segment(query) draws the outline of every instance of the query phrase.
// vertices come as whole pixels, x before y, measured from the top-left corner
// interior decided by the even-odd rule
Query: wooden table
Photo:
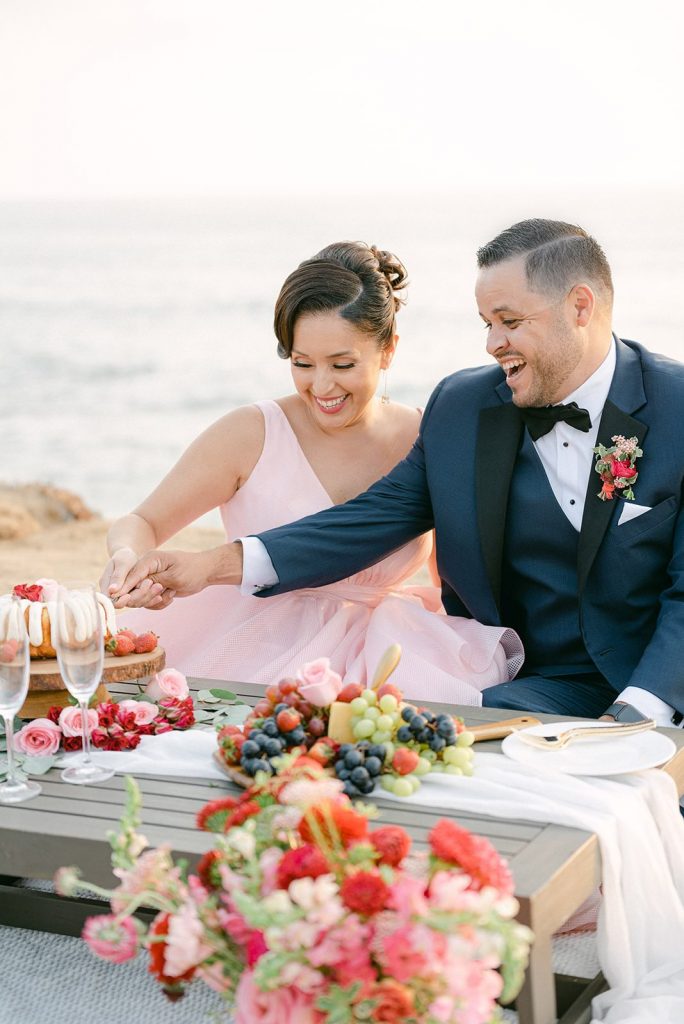
[[[0,807],[0,920],[2,924],[66,934],[79,934],[85,917],[102,909],[96,900],[70,900],[17,885],[20,878],[49,879],[60,865],[78,865],[87,880],[106,886],[113,884],[107,833],[117,825],[123,804],[123,776],[117,776],[97,786],[75,786],[62,783],[56,768],[42,778],[43,794],[24,804]],[[461,812],[453,816],[460,824],[488,838],[509,863],[515,880],[521,920],[536,933],[526,983],[516,1002],[521,1024],[579,1024],[588,1019],[589,1001],[602,985],[601,975],[588,986],[586,980],[553,977],[550,938],[600,883],[600,858],[596,836],[576,829],[486,817]],[[212,845],[213,837],[194,828],[194,815],[204,803],[236,788],[229,781],[183,780],[141,775],[138,780],[143,794],[143,832],[152,846],[168,841],[176,854],[187,858],[191,864]],[[382,822],[401,824],[411,835],[416,849],[427,846],[427,832],[444,813],[415,804],[399,805],[380,796],[373,800],[381,809]],[[680,794],[684,791],[684,731],[666,730],[678,746],[677,754],[666,768],[675,778]],[[511,717],[512,712],[464,707],[450,709],[471,724]],[[225,683],[249,704],[255,703],[264,688],[251,684]],[[113,697],[121,698],[130,693],[131,684],[110,685]],[[480,750],[496,751],[501,746],[497,741],[477,745]],[[194,679],[193,690],[218,684]],[[552,716],[538,716],[544,720],[558,720]]]

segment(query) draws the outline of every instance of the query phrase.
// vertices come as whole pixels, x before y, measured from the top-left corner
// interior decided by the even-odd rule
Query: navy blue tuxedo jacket
[[[473,617],[486,624],[500,625],[501,569],[508,492],[523,426],[499,366],[462,370],[443,380],[432,394],[423,416],[420,434],[408,456],[369,490],[345,504],[259,535],[268,550],[280,582],[259,596],[332,583],[369,566],[418,535],[435,528],[438,569],[442,578],[444,606],[449,614]],[[616,369],[596,441],[610,447],[612,435],[636,436],[643,451],[634,488],[635,502],[651,510],[618,526],[624,499],[599,500],[600,478],[592,469],[588,483],[578,550],[578,619],[586,649],[616,691],[631,683],[654,693],[684,713],[684,516],[681,509],[684,468],[684,365],[651,353],[635,342],[618,340]],[[535,514],[534,495],[530,495],[530,516]],[[553,583],[554,567],[549,565],[549,579]]]

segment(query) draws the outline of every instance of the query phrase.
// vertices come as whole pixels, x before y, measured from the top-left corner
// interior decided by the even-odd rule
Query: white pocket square
[[[634,519],[651,510],[651,507],[624,501],[618,522],[618,526],[622,525],[627,522]]]

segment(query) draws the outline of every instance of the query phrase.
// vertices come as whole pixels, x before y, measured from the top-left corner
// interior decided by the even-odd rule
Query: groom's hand
[[[242,544],[234,543],[210,550],[194,553],[179,551],[154,550],[145,554],[128,573],[119,592],[114,599],[117,608],[130,607],[147,604],[143,590],[147,579],[157,588],[162,587],[161,600],[147,605],[156,609],[166,607],[175,596],[189,596],[211,585],[232,583],[239,584],[242,578]]]

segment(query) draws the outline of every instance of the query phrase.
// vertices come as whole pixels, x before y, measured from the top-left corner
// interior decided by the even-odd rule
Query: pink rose
[[[82,937],[96,955],[113,963],[121,963],[136,957],[139,945],[138,931],[132,918],[124,917],[121,921],[114,915],[100,915],[87,919],[82,932]]]
[[[296,1024],[316,1024],[324,1018],[314,1007],[314,996],[306,995],[294,988],[282,986],[274,990],[263,991],[255,984],[252,970],[244,970],[236,990],[236,1002],[234,1024]]]
[[[321,707],[330,705],[335,701],[343,686],[341,676],[330,668],[330,660],[326,657],[305,664],[298,671],[296,676],[302,696],[311,704]]]
[[[59,725],[65,737],[83,737],[83,724],[82,715],[80,707],[72,706],[63,708],[59,716]],[[95,709],[89,709],[87,713],[87,728],[89,738],[94,728],[98,727],[98,717]]]
[[[20,753],[33,756],[51,755],[57,752],[59,748],[62,734],[59,726],[45,718],[37,718],[25,725],[14,735],[14,749]]]
[[[186,678],[182,673],[174,669],[166,669],[152,677],[146,688],[145,693],[153,702],[165,697],[184,699],[189,695],[189,689]]]
[[[119,702],[118,707],[122,711],[131,713],[134,717],[135,726],[144,726],[149,724],[154,721],[158,713],[157,705],[147,701],[124,700]]]

